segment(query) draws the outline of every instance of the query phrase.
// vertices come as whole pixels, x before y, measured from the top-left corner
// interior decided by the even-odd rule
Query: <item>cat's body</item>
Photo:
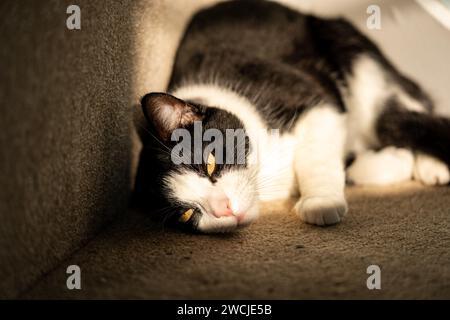
[[[345,159],[356,154],[356,161],[348,170],[355,183],[390,183],[414,176],[427,184],[447,184],[450,178],[447,165],[450,161],[450,121],[432,115],[432,102],[419,86],[404,76],[389,63],[376,46],[345,21],[340,19],[326,20],[296,12],[275,3],[259,1],[234,1],[220,4],[200,12],[194,16],[179,47],[168,92],[182,101],[170,96],[151,94],[143,98],[143,107],[156,135],[164,138],[142,152],[136,188],[139,194],[156,196],[169,206],[175,206],[179,212],[191,207],[199,207],[193,225],[201,231],[226,231],[249,223],[257,217],[259,200],[270,200],[302,195],[295,209],[302,219],[309,223],[321,225],[338,223],[347,210],[344,194],[345,178]],[[201,120],[204,126],[221,130],[243,128],[249,136],[250,145],[259,152],[248,151],[246,166],[224,165],[215,178],[202,175],[202,168],[175,167],[154,148],[163,143],[169,149],[174,144],[167,139],[173,129],[183,127],[192,132],[192,122]],[[390,147],[367,157],[366,152]],[[279,136],[270,134],[273,129],[279,130]]]

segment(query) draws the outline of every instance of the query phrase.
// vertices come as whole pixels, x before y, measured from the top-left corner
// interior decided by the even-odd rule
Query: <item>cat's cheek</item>
[[[253,223],[254,221],[258,219],[259,215],[259,207],[255,205],[256,206],[251,207],[249,211],[243,216],[243,218],[238,220],[238,225],[241,229],[241,227],[246,227]]]

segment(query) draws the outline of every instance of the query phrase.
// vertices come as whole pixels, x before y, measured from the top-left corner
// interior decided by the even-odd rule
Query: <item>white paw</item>
[[[342,197],[331,196],[331,197],[318,196],[316,197],[310,197],[302,198],[296,203],[295,209],[301,220],[307,223],[323,226],[324,225],[330,225],[339,223],[342,217],[346,214],[348,210],[346,200]]]
[[[404,181],[411,180],[413,172],[414,160],[414,156],[410,150],[392,147],[388,147],[378,151],[368,151],[359,155],[347,170],[347,179],[358,185],[386,185]]]
[[[443,162],[438,159],[428,155],[422,154],[417,154],[414,169],[414,179],[420,181],[426,185],[447,185],[450,181],[450,174],[448,166]]]

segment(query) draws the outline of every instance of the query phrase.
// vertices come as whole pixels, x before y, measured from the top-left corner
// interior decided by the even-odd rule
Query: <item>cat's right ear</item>
[[[201,120],[201,116],[197,113],[194,107],[190,104],[169,94],[163,93],[149,93],[142,98],[141,103],[144,114],[147,119],[156,130],[160,138],[165,141],[169,140],[172,133],[175,129],[185,127],[195,121]]]

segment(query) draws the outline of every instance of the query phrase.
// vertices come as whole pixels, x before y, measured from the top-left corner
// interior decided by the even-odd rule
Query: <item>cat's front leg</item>
[[[296,149],[294,166],[300,190],[301,197],[295,207],[297,213],[304,222],[317,225],[328,225],[338,223],[347,211],[347,205],[344,194],[345,181],[344,160],[344,153],[346,134],[345,114],[341,113],[335,106],[327,105],[314,107],[300,119],[295,131],[298,143]]]

